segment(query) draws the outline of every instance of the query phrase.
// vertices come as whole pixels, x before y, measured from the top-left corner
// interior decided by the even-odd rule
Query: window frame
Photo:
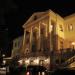
[[[68,30],[71,31],[73,31],[73,24],[69,24],[68,26]]]
[[[63,26],[61,24],[59,25],[60,31],[64,32],[63,31]]]

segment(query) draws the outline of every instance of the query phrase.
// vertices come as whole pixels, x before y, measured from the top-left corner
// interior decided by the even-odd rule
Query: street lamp
[[[5,57],[5,54],[3,54],[2,57]]]
[[[6,60],[3,60],[3,64],[5,65],[6,64]]]
[[[2,64],[5,65],[6,64],[6,60],[4,60],[5,56],[5,54],[2,54],[2,58],[3,58]]]

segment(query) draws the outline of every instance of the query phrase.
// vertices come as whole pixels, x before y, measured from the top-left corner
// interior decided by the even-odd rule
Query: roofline
[[[41,13],[46,12],[49,12],[47,13],[52,12],[54,13],[50,8],[49,10],[43,11],[41,11]],[[33,15],[38,14],[36,13],[40,13],[40,12],[34,12],[30,17]],[[28,25],[25,23],[22,25],[23,29],[25,25]],[[27,22],[29,20],[28,18]]]
[[[19,36],[13,39],[13,41],[19,38],[23,37],[23,35],[22,35],[20,36]]]
[[[43,12],[51,13],[55,14],[64,19],[64,20],[75,16],[75,13],[72,14],[65,17],[63,17],[57,13],[50,9]],[[29,19],[21,26],[24,28],[26,27],[24,26],[28,24],[29,23],[26,24],[26,23]],[[39,12],[34,12],[30,17],[38,13]]]
[[[75,13],[72,14],[65,17],[63,18],[66,19],[67,19],[75,16]]]
[[[28,25],[28,26],[25,26],[24,29],[27,27],[29,27],[29,25],[33,24],[37,22],[41,19],[42,19],[47,16],[49,15],[47,14],[45,15],[43,16],[45,17],[42,17],[34,22],[33,22],[29,24]]]

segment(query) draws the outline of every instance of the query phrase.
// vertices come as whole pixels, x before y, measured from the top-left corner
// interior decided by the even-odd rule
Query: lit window
[[[51,32],[53,29],[53,25],[50,25]]]
[[[60,31],[63,31],[63,29],[62,25],[59,25],[60,29]]]
[[[73,25],[71,24],[69,25],[68,26],[68,30],[71,31],[73,30]]]

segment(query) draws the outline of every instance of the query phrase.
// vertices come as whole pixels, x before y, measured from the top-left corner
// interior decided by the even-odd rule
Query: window
[[[73,30],[73,25],[71,24],[69,25],[68,26],[68,30],[71,31]]]
[[[56,33],[55,29],[56,31],[56,22],[55,21],[51,21],[51,25],[50,28],[52,32],[52,34],[55,34]]]
[[[60,31],[63,31],[63,29],[62,25],[59,25],[60,29]]]
[[[44,63],[44,60],[40,60],[39,63],[41,65],[45,64]]]
[[[15,41],[14,46],[17,47],[17,42],[16,43]]]
[[[50,29],[52,32],[53,28],[53,25],[50,25]]]

